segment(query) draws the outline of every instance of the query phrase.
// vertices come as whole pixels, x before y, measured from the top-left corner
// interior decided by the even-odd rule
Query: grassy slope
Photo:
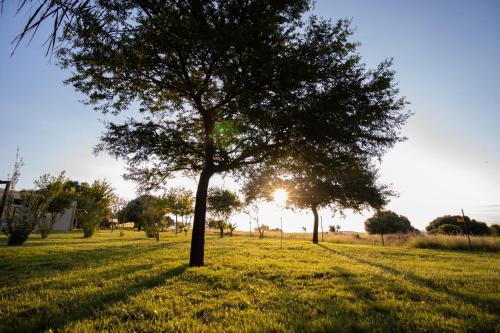
[[[225,331],[234,332],[257,331],[479,331],[500,331],[500,255],[496,253],[474,253],[344,244],[323,244],[315,246],[305,241],[285,240],[281,251],[278,239],[252,239],[239,237],[219,239],[212,235],[207,238],[206,267],[186,268],[189,254],[189,236],[165,234],[160,243],[145,238],[142,233],[128,231],[124,237],[106,231],[84,241],[79,234],[53,235],[43,241],[36,235],[22,247],[5,247],[5,238],[0,238],[0,332],[56,329],[71,331],[106,330],[149,331]]]

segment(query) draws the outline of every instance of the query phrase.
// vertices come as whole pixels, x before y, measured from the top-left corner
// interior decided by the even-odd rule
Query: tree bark
[[[192,235],[189,266],[204,266],[204,244],[206,209],[207,196],[209,183],[212,173],[205,169],[201,173],[197,188],[195,206]]]
[[[312,240],[314,244],[318,244],[318,232],[319,220],[318,215],[317,206],[313,205],[311,208],[313,212],[314,217],[313,236],[313,240]]]

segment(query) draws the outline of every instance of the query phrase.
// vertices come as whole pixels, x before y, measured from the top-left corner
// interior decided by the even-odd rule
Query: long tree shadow
[[[403,272],[394,268],[377,262],[373,262],[368,260],[344,253],[341,253],[322,244],[318,244],[318,246],[325,249],[330,252],[359,263],[381,269],[386,272],[395,276],[402,277],[419,286],[431,289],[434,291],[448,294],[450,296],[467,303],[472,303],[478,306],[483,310],[492,314],[498,315],[500,312],[500,305],[498,301],[492,300],[485,300],[481,298],[452,289],[447,288],[447,286],[440,285],[434,281],[420,276],[411,272]]]
[[[58,329],[62,328],[66,325],[79,320],[90,319],[96,316],[98,312],[115,303],[123,301],[148,289],[157,287],[163,284],[168,280],[180,275],[186,271],[187,265],[179,265],[154,276],[142,278],[137,282],[133,281],[129,284],[121,284],[109,290],[105,290],[86,295],[84,299],[65,298],[62,302],[58,301],[48,302],[42,306],[33,308],[19,313],[14,317],[10,318],[6,318],[0,327],[0,331],[7,332],[34,331],[43,331],[51,329]],[[147,268],[143,265],[138,265],[135,270]],[[133,273],[133,269],[127,273]]]

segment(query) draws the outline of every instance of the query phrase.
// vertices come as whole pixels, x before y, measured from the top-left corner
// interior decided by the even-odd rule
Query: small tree
[[[100,223],[107,215],[107,210],[111,204],[112,200],[114,196],[112,187],[105,181],[98,180],[93,182],[90,186],[84,186],[78,196],[77,215],[82,225],[85,238],[91,237]]]
[[[329,227],[329,231],[334,233],[337,232],[336,226],[334,225],[330,225]]]
[[[42,175],[36,182],[35,180],[36,191],[44,202],[45,202],[43,215],[40,219],[38,225],[42,239],[47,238],[55,223],[71,205],[73,201],[73,196],[69,191],[65,191],[65,185],[66,181],[63,170],[57,177],[46,174]]]
[[[185,217],[192,215],[194,212],[194,198],[192,192],[182,187],[176,187],[178,188],[173,188],[166,192],[163,197],[167,209],[169,213],[173,214],[175,218],[175,229],[176,235],[181,228],[178,220],[178,217],[182,218],[180,224],[184,224]]]
[[[227,223],[223,220],[215,220],[216,228],[219,229],[221,239],[222,238],[224,237],[224,231],[227,225]]]
[[[150,196],[144,201],[145,205],[143,210],[140,214],[144,229],[145,232],[148,238],[154,238],[159,242],[160,236],[160,230],[164,227],[165,221],[165,203],[159,197]]]
[[[210,189],[208,193],[208,209],[215,217],[217,221],[217,226],[220,231],[220,236],[223,237],[224,233],[224,229],[228,224],[228,220],[232,214],[241,208],[242,204],[238,197],[236,193],[222,188],[216,187]]]
[[[230,231],[230,235],[231,237],[233,236],[233,232],[236,230],[237,226],[237,224],[235,223],[227,223],[227,227]]]
[[[8,238],[8,245],[19,245],[23,244],[43,216],[46,209],[45,203],[41,197],[35,193],[27,191],[21,194],[21,206],[14,207],[11,202],[6,208],[4,212],[4,215],[0,224],[1,230]]]
[[[381,234],[382,245],[385,245],[383,235],[390,233],[407,233],[416,231],[415,227],[412,227],[410,222],[406,216],[399,215],[394,212],[390,211],[379,211],[371,217],[365,221],[365,229],[367,233],[372,234]]]

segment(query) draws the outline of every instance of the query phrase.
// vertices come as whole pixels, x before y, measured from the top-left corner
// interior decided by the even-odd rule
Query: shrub
[[[490,229],[491,235],[496,236],[500,236],[500,225],[496,224],[492,225],[491,224]]]
[[[2,232],[6,234],[8,238],[8,245],[20,245],[25,242],[43,215],[44,209],[42,206],[43,201],[41,197],[31,192],[24,192],[22,195],[22,201],[20,206],[16,207],[9,205],[4,212],[4,216],[0,222]]]
[[[448,236],[450,235],[436,236],[430,235],[428,236],[423,236],[415,237],[408,243],[410,247],[432,249],[455,250],[462,250],[466,251],[470,250],[467,238],[460,236]],[[491,237],[471,237],[472,247],[475,251],[500,252],[500,242]]]
[[[463,229],[459,226],[451,224],[443,224],[437,228],[436,232],[440,234],[451,235],[458,235],[463,233]]]
[[[446,224],[453,225],[460,227],[465,233],[472,235],[481,236],[490,235],[490,230],[486,224],[486,223],[481,222],[471,219],[467,216],[463,217],[458,215],[453,216],[449,215],[445,215],[437,218],[431,221],[425,229],[430,233],[438,233],[438,228],[441,226]],[[464,222],[458,222],[463,219],[464,219]]]

